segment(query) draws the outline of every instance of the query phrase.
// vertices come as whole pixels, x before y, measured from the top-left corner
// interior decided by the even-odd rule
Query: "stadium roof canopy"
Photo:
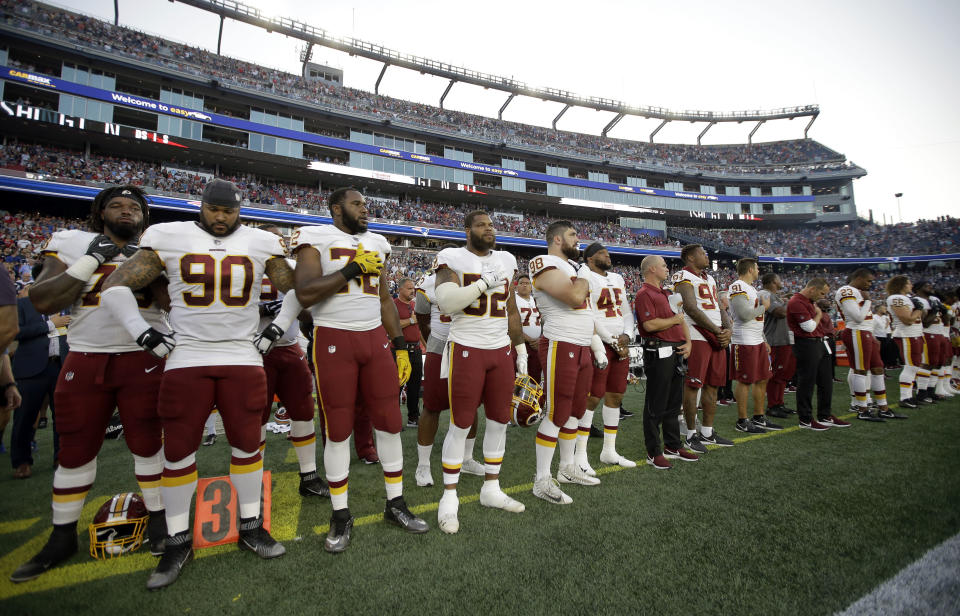
[[[708,130],[718,122],[757,122],[748,137],[748,144],[761,125],[768,121],[804,117],[810,118],[803,131],[804,139],[820,112],[819,105],[809,105],[767,110],[751,110],[722,112],[695,110],[675,111],[660,107],[628,105],[621,101],[598,97],[583,97],[568,91],[551,88],[537,88],[511,78],[481,72],[418,56],[406,54],[352,37],[347,38],[334,36],[321,29],[293,19],[269,15],[257,8],[232,0],[176,0],[184,4],[217,14],[221,17],[217,51],[219,55],[224,19],[229,18],[305,41],[306,45],[301,55],[303,64],[310,60],[313,45],[319,45],[384,63],[374,89],[379,94],[379,86],[388,67],[395,66],[448,79],[449,84],[440,98],[439,105],[442,109],[444,101],[454,84],[461,82],[507,92],[509,96],[499,110],[498,118],[517,95],[562,103],[564,107],[553,120],[553,128],[570,107],[583,107],[616,114],[600,133],[604,136],[625,116],[629,115],[661,120],[660,124],[649,136],[650,144],[658,132],[670,121],[679,121],[707,124],[697,139],[698,146]]]

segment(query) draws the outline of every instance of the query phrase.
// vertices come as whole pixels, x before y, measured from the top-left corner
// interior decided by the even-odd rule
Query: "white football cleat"
[[[418,465],[415,472],[415,478],[417,486],[422,487],[426,487],[435,485],[432,476],[431,467],[427,465]]]
[[[638,465],[634,461],[630,460],[619,454],[615,451],[611,452],[606,451],[602,451],[600,455],[600,461],[605,464],[618,465],[624,468],[634,468]]]
[[[481,505],[487,507],[500,509],[514,513],[521,513],[525,511],[525,505],[514,499],[498,488],[489,490],[481,488],[479,500]]]
[[[457,515],[458,511],[459,501],[454,490],[445,490],[438,504],[438,525],[441,531],[448,534],[454,534],[458,532],[459,528],[459,523]]]
[[[485,470],[484,465],[472,458],[463,461],[460,471],[460,473],[477,476],[485,476]]]
[[[538,480],[535,479],[532,491],[535,496],[551,503],[558,504],[571,504],[574,500],[559,488],[558,481],[551,476]]]
[[[560,483],[575,484],[587,486],[599,485],[601,483],[599,479],[588,475],[575,463],[559,468],[557,478]]]
[[[575,465],[579,467],[585,474],[591,477],[596,477],[597,475],[596,471],[592,468],[585,454],[582,458],[575,458]]]

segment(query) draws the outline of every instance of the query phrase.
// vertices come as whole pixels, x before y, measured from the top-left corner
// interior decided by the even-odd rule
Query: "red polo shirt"
[[[640,335],[645,338],[653,338],[668,342],[686,342],[681,325],[674,325],[667,329],[656,332],[648,332],[643,327],[643,322],[655,319],[673,317],[675,314],[670,306],[668,299],[670,292],[645,282],[637,294],[634,301],[634,311]]]
[[[800,323],[810,320],[815,320],[816,309],[814,303],[809,299],[800,293],[795,293],[791,299],[787,302],[787,323],[790,329],[794,334],[795,338],[819,338],[826,335],[824,331],[822,320],[812,332],[806,332],[800,327]]]
[[[406,320],[410,319],[413,312],[414,302],[405,303],[398,298],[394,298],[394,302],[397,308],[400,320]],[[420,339],[420,332],[416,323],[412,323],[402,329],[405,341],[409,343],[417,343]]]

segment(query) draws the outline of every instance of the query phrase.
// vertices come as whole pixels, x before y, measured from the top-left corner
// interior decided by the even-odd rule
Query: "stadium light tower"
[[[901,211],[900,200],[903,195],[903,193],[902,192],[898,192],[894,195],[897,200],[898,214],[899,220],[900,218],[900,223],[903,223],[902,213]]]

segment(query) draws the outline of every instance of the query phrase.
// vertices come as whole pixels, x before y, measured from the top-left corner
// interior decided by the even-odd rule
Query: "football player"
[[[575,463],[588,475],[597,476],[588,461],[586,449],[595,410],[602,399],[603,441],[600,461],[606,464],[612,464],[627,468],[635,467],[636,463],[616,453],[616,440],[621,413],[620,408],[626,389],[629,370],[629,346],[634,329],[633,313],[626,301],[626,291],[624,279],[620,274],[610,271],[612,263],[608,250],[596,241],[585,249],[584,256],[592,276],[591,301],[594,311],[597,332],[603,342],[608,365],[603,369],[595,368],[587,402],[587,408],[579,422],[575,451]]]
[[[276,558],[286,551],[264,528],[260,508],[263,462],[259,449],[261,416],[266,399],[266,380],[261,357],[292,323],[301,308],[290,293],[276,321],[257,336],[258,303],[264,272],[281,292],[292,288],[294,274],[285,260],[286,250],[281,239],[268,232],[239,225],[241,193],[233,183],[214,178],[203,189],[199,220],[152,225],[142,236],[140,250],[107,278],[100,298],[140,346],[158,357],[168,355],[160,388],[158,406],[164,432],[162,489],[168,532],[164,554],[146,584],[152,591],[174,583],[193,554],[189,518],[190,504],[197,485],[196,455],[206,420],[214,406],[219,410],[232,451],[229,477],[237,492],[240,514],[238,547],[255,552],[260,558]],[[158,331],[140,315],[133,293],[165,274],[168,278],[173,336]]]
[[[606,352],[600,339],[595,333],[594,315],[589,302],[592,274],[589,266],[576,264],[579,256],[577,231],[570,221],[559,220],[552,223],[546,229],[547,254],[535,257],[528,264],[533,283],[535,299],[543,317],[543,336],[540,340],[539,354],[545,375],[543,387],[546,401],[546,414],[539,426],[535,439],[536,467],[533,495],[555,504],[571,504],[573,499],[561,490],[551,471],[552,460],[559,436],[560,441],[559,482],[596,486],[601,481],[584,473],[574,462],[575,444],[580,419],[586,410],[588,390],[592,382],[594,360],[601,369],[606,365]]]
[[[848,374],[848,385],[853,396],[859,419],[867,421],[890,418],[902,418],[903,416],[893,413],[887,405],[885,386],[885,369],[880,353],[880,344],[873,335],[874,319],[869,292],[875,278],[873,272],[866,268],[859,268],[851,274],[846,285],[840,287],[835,294],[835,301],[846,326],[841,333],[841,339],[846,349],[851,368]],[[872,387],[873,396],[878,406],[878,413],[874,414],[868,407],[867,398],[868,385]]]
[[[943,323],[944,316],[943,303],[934,293],[933,285],[928,281],[920,281],[914,289],[916,297],[920,299],[924,307],[923,328],[926,347],[924,369],[929,371],[925,391],[920,392],[921,399],[933,402],[950,396],[943,389],[943,376],[949,372],[945,367],[949,360],[944,355],[945,350],[941,342],[946,333]],[[922,371],[918,376],[918,388],[920,379],[923,376]]]
[[[490,216],[480,209],[465,215],[464,226],[467,242],[465,247],[444,249],[436,257],[436,295],[441,313],[450,315],[452,320],[440,373],[448,379],[451,420],[442,449],[444,492],[438,507],[438,525],[443,532],[453,534],[459,531],[457,488],[467,434],[476,417],[479,406],[483,403],[486,423],[483,445],[485,477],[479,498],[481,505],[516,513],[524,512],[525,506],[503,492],[499,483],[499,474],[505,450],[507,425],[510,419],[516,373],[525,374],[527,369],[527,351],[523,343],[521,322],[515,301],[512,282],[517,273],[516,259],[510,252],[495,250],[496,232]],[[515,369],[514,352],[519,354]]]
[[[440,312],[435,295],[436,274],[432,269],[417,282],[416,290],[415,311],[419,316],[417,323],[422,336],[427,342],[427,351],[424,363],[423,407],[418,424],[418,464],[415,475],[417,486],[425,487],[434,485],[430,460],[438,426],[440,412],[449,409],[448,380],[440,377],[443,349],[446,344],[452,318]],[[463,463],[461,473],[479,476],[485,475],[484,466],[473,458],[479,416],[478,414],[465,440]],[[443,248],[456,248],[453,243]]]
[[[539,342],[542,332],[542,321],[540,313],[532,294],[533,289],[530,277],[526,274],[521,274],[518,278],[515,291],[516,303],[520,314],[524,340],[528,353],[528,375],[538,382],[542,383],[542,367],[539,360]]]
[[[739,431],[749,433],[762,433],[768,430],[781,430],[783,426],[767,421],[765,414],[765,396],[767,382],[771,375],[770,364],[770,348],[764,336],[764,317],[770,306],[770,300],[768,296],[761,300],[754,285],[760,274],[757,259],[745,258],[738,261],[736,267],[739,278],[729,286],[728,294],[731,308],[733,329],[731,339],[729,373],[735,384],[734,392],[738,410],[738,420],[735,427]],[[748,419],[748,403],[752,393],[754,412],[752,419]]]
[[[290,441],[294,447],[298,461],[300,478],[299,493],[304,496],[329,497],[329,488],[317,472],[316,453],[316,434],[314,422],[315,411],[313,395],[313,378],[304,353],[298,342],[299,322],[295,321],[278,340],[272,349],[262,358],[267,381],[267,397],[262,416],[260,451],[262,456],[266,443],[266,426],[270,416],[275,393],[290,419]],[[262,331],[269,327],[281,308],[285,294],[275,288],[268,277],[262,280],[260,299],[260,320],[258,331]],[[260,228],[282,238],[279,228],[273,225],[261,225]],[[295,266],[295,261],[288,259],[288,265]]]
[[[291,236],[291,247],[297,259],[295,272],[296,294],[302,305],[310,307],[314,326],[313,361],[319,401],[327,437],[324,449],[324,466],[330,490],[333,512],[324,547],[330,553],[344,552],[350,542],[353,520],[348,507],[349,445],[357,402],[369,413],[375,434],[377,451],[383,471],[387,499],[383,519],[413,533],[426,533],[430,527],[424,521],[410,512],[403,498],[400,388],[412,372],[395,304],[390,295],[384,264],[392,249],[383,235],[368,231],[368,212],[364,196],[355,188],[340,188],[328,198],[333,225],[301,227]],[[392,342],[396,360],[390,350]]]
[[[101,305],[100,293],[106,277],[136,252],[138,239],[149,223],[147,200],[142,190],[134,186],[115,186],[99,191],[92,204],[89,225],[93,231],[67,230],[55,232],[42,252],[43,267],[37,283],[30,288],[30,298],[39,312],[51,315],[69,307],[73,319],[66,333],[70,351],[62,367],[55,392],[57,430],[60,436],[59,464],[53,477],[53,532],[41,552],[14,572],[10,579],[15,582],[30,580],[77,552],[77,522],[96,475],[97,457],[114,410],[119,409],[127,445],[134,456],[134,469],[149,515],[147,530],[151,553],[160,556],[167,531],[160,489],[162,434],[157,402],[164,361],[143,350]],[[143,290],[135,304],[145,320],[158,331],[168,332],[162,320],[160,304],[167,308],[166,285],[158,283]]]
[[[900,397],[899,406],[907,408],[917,408],[919,401],[913,395],[913,387],[923,362],[924,342],[922,327],[923,305],[920,299],[908,296],[912,291],[912,283],[907,276],[899,275],[893,277],[886,283],[887,303],[893,325],[893,337],[899,349],[903,367],[899,376]],[[920,394],[925,391],[921,387]]]
[[[731,321],[728,313],[720,308],[720,299],[715,279],[705,271],[710,262],[705,250],[700,245],[693,244],[682,247],[681,258],[685,268],[673,275],[675,291],[681,295],[683,308],[691,336],[692,350],[688,359],[688,370],[684,391],[683,408],[686,425],[686,446],[697,453],[706,453],[706,445],[732,446],[733,442],[718,435],[712,427],[717,404],[717,388],[725,384],[727,362],[724,350],[729,344],[732,336]],[[697,400],[698,389],[702,391],[703,418],[700,433],[696,432]]]
[[[796,361],[793,351],[793,335],[786,322],[786,301],[780,294],[783,288],[782,280],[776,273],[768,272],[762,278],[763,288],[757,293],[761,300],[768,299],[769,305],[764,316],[763,337],[771,347],[771,376],[767,383],[767,407],[765,415],[784,419],[797,411],[787,408],[784,404],[784,395],[787,383],[794,375],[796,368]]]

